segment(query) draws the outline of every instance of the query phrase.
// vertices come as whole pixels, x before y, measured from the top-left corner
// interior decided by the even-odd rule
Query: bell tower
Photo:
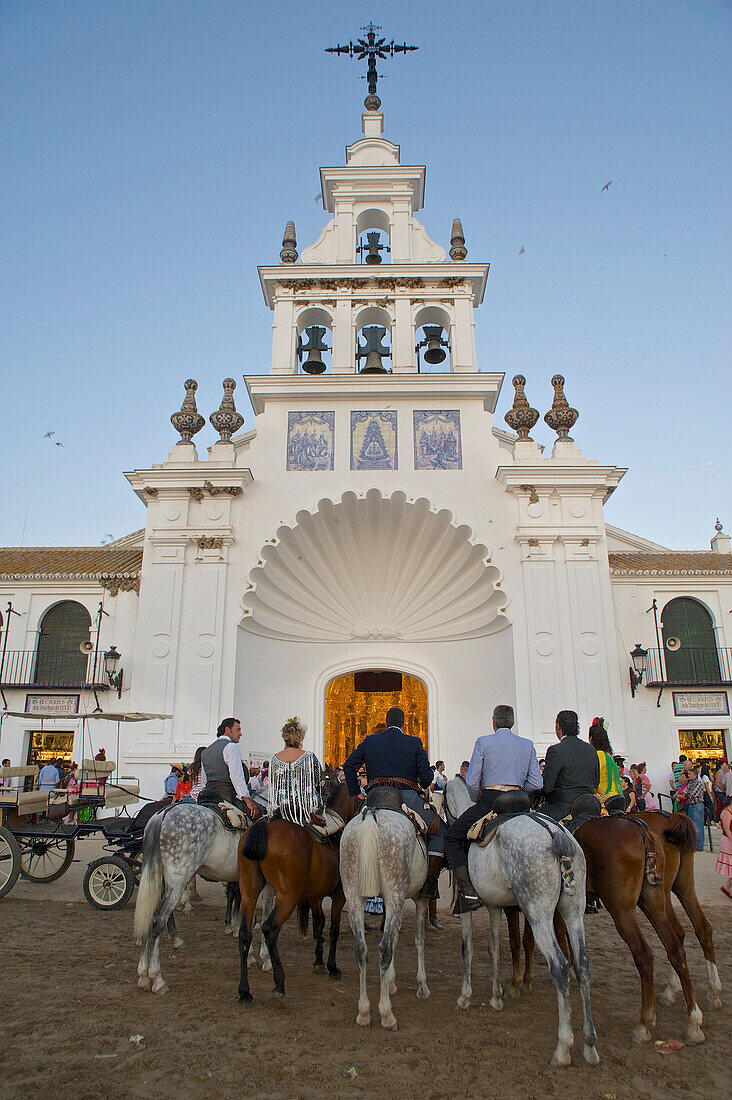
[[[401,165],[399,147],[383,136],[384,120],[376,87],[376,60],[415,49],[378,39],[376,26],[368,25],[364,39],[328,51],[368,59],[368,93],[362,118],[362,136],[346,149],[345,165],[320,169],[323,209],[332,216],[315,242],[298,254],[294,223],[287,223],[278,265],[259,268],[265,301],[274,313],[271,375],[363,376],[365,385],[376,374],[418,375],[422,373],[475,374],[474,310],[482,302],[489,265],[469,263],[460,219],[453,220],[449,252],[430,238],[415,216],[424,203],[425,167]]]

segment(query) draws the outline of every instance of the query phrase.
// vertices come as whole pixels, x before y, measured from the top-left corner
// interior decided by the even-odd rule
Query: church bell
[[[309,374],[321,374],[325,372],[326,366],[322,359],[322,352],[330,350],[323,341],[326,330],[323,326],[314,325],[306,328],[305,333],[308,338],[307,344],[303,344],[301,338],[298,338],[298,346],[297,351],[298,361],[302,361],[302,356],[307,354],[307,359],[302,365],[303,371]]]
[[[363,329],[361,334],[366,342],[363,347],[357,345],[356,359],[358,363],[364,357],[366,361],[365,365],[358,373],[388,373],[387,369],[382,365],[382,356],[389,356],[389,349],[381,344],[386,334],[386,328],[378,326],[368,326]]]
[[[359,255],[365,253],[364,262],[368,265],[378,265],[382,263],[382,258],[380,254],[383,251],[390,252],[389,246],[380,243],[380,235],[379,231],[370,231],[365,234],[367,242],[359,244],[356,250]]]
[[[424,329],[426,344],[426,350],[424,354],[424,359],[427,364],[434,365],[442,363],[446,359],[446,354],[443,347],[442,330],[441,326],[429,326],[425,325]]]

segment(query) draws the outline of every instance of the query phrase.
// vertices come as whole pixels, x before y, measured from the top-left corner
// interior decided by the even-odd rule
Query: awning
[[[56,712],[35,712],[31,713],[6,710],[0,714],[0,718],[9,717],[16,717],[28,719],[60,719],[66,721],[71,719],[96,720],[103,720],[119,722],[140,722],[154,720],[163,720],[170,719],[174,716],[168,714],[137,712],[100,712],[60,714]]]

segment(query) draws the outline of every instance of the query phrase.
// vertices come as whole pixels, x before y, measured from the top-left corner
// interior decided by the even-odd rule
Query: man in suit
[[[397,787],[401,793],[402,802],[415,811],[429,827],[435,817],[435,811],[425,806],[420,789],[427,791],[433,782],[433,771],[426,752],[419,738],[403,733],[404,713],[399,707],[393,707],[386,713],[386,730],[367,736],[349,756],[343,766],[349,794],[355,798],[360,792],[358,773],[360,768],[365,766],[368,785],[378,785],[377,780],[391,780],[386,785]],[[437,882],[444,858],[444,823],[439,819],[439,834],[428,836],[427,843],[429,858],[427,877],[419,896],[433,898],[438,896]]]
[[[542,778],[533,741],[518,736],[512,732],[515,720],[513,708],[507,705],[499,705],[494,708],[492,719],[494,733],[477,738],[466,776],[466,783],[473,802],[446,831],[445,848],[448,861],[455,875],[458,891],[454,913],[470,912],[480,907],[481,902],[470,880],[467,867],[467,834],[473,824],[491,811],[497,798],[506,791],[515,790],[536,791],[541,789]]]
[[[578,715],[574,712],[566,710],[558,713],[555,724],[555,732],[560,744],[551,746],[546,752],[546,763],[543,774],[543,790],[545,801],[540,810],[556,820],[560,820],[568,815],[575,800],[582,795],[593,794],[599,784],[600,775],[598,753],[592,745],[579,739]]]

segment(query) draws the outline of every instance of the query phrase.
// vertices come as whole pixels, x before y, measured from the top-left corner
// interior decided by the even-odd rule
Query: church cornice
[[[400,399],[437,401],[442,402],[453,399],[477,398],[482,400],[484,410],[494,412],[504,377],[502,373],[461,373],[420,375],[414,372],[394,372],[390,374],[330,374],[317,376],[269,375],[257,375],[243,376],[255,414],[261,413],[269,400],[285,400],[292,404],[294,399],[311,401],[354,400],[365,398],[371,401]]]
[[[358,264],[340,265],[291,265],[263,266],[258,269],[265,303],[272,309],[276,298],[283,293],[290,293],[295,297],[309,295],[320,300],[330,295],[335,297],[372,295],[387,292],[412,296],[416,289],[428,292],[448,291],[451,297],[460,292],[471,296],[475,306],[480,305],[483,299],[490,265],[461,263],[457,274],[455,264],[451,262],[431,263],[389,265],[389,274],[370,276],[364,274],[364,265]]]

